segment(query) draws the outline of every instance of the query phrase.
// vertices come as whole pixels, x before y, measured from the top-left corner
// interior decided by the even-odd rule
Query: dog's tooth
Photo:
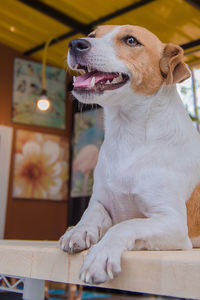
[[[94,87],[95,85],[95,77],[92,77],[92,79],[90,83],[90,87]]]
[[[76,76],[73,76],[73,82],[77,81],[76,80]]]
[[[74,68],[77,69],[78,69],[78,64],[76,64]]]
[[[118,77],[116,78],[117,82],[118,83],[122,81],[121,77]]]
[[[110,84],[110,81],[108,80],[107,79],[106,84]]]
[[[118,75],[118,80],[121,81],[123,81],[123,78],[121,72],[119,76]]]
[[[118,83],[118,82],[117,78],[114,78],[111,83],[113,84]]]
[[[91,72],[92,70],[90,66],[87,66],[88,72]]]

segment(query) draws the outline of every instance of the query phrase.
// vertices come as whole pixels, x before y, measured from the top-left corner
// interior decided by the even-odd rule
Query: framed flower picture
[[[12,196],[15,198],[34,199],[53,200],[67,200],[68,188],[68,159],[69,155],[68,150],[68,142],[66,138],[58,135],[46,134],[24,130],[17,130],[16,134],[13,173],[13,187]]]

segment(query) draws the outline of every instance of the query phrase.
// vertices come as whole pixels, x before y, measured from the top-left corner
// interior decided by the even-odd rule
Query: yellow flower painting
[[[40,133],[23,130],[18,130],[16,134],[16,139],[14,159],[14,169],[13,192],[13,197],[16,198],[54,200],[66,200],[68,191],[68,166],[69,150],[67,138],[60,136]]]

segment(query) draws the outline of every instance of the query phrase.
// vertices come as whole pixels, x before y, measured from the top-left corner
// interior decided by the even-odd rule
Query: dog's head
[[[138,26],[122,25],[124,26],[100,26],[87,37],[73,40],[69,43],[68,64],[71,69],[79,71],[83,74],[75,78],[73,85],[74,85],[73,94],[79,101],[87,103],[97,103],[103,106],[118,104],[124,100],[129,95],[133,94],[148,96],[157,92],[163,84],[173,84],[181,82],[190,76],[190,73],[183,61],[183,52],[182,48],[176,45],[163,43],[152,33],[146,29]]]

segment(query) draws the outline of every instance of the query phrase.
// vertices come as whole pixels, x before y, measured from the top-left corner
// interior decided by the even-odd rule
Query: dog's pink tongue
[[[79,88],[84,87],[90,87],[93,76],[95,79],[94,85],[95,84],[102,80],[109,80],[114,78],[118,76],[117,75],[116,73],[112,73],[94,72],[90,72],[92,73],[87,73],[77,77],[75,82],[73,83],[74,87]]]

